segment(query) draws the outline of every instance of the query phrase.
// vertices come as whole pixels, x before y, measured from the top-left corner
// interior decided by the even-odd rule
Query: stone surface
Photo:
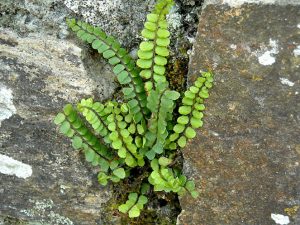
[[[112,74],[104,68],[97,70],[89,67],[89,64],[98,64],[94,60],[87,57],[83,60],[83,50],[71,42],[42,34],[32,34],[26,37],[21,37],[14,32],[7,29],[0,29],[0,86],[2,95],[0,99],[1,112],[8,112],[1,123],[0,132],[1,165],[0,176],[1,181],[0,196],[1,201],[0,208],[1,216],[7,220],[6,215],[27,221],[54,224],[96,224],[101,218],[102,206],[111,196],[109,191],[96,184],[95,174],[78,153],[71,151],[68,141],[57,133],[52,121],[58,110],[67,102],[75,102],[82,96],[96,96],[100,99],[108,98],[114,91]]]
[[[291,0],[205,0],[203,5],[204,9],[207,5],[214,4],[226,4],[231,7],[238,7],[244,4],[260,4],[269,5],[273,4],[278,5],[300,5],[300,3],[299,1]]]
[[[245,4],[235,8],[231,8],[227,5],[207,4],[206,8],[202,11],[196,40],[190,64],[189,81],[192,82],[201,69],[212,69],[215,74],[215,85],[207,102],[203,129],[198,131],[197,138],[188,145],[184,151],[185,162],[184,167],[185,173],[195,180],[200,192],[200,196],[196,201],[188,196],[181,199],[182,211],[178,219],[178,224],[198,225],[203,224],[245,224],[249,225],[300,224],[299,208],[300,202],[299,164],[300,146],[300,58],[297,52],[300,42],[300,6],[282,5]]]

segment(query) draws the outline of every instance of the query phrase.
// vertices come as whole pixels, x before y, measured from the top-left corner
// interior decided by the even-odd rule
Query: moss
[[[288,215],[292,217],[296,215],[299,209],[299,206],[297,205],[294,206],[289,208],[285,208],[284,210]]]
[[[188,69],[188,59],[186,58],[177,58],[167,65],[167,71],[168,71],[166,75],[167,79],[169,80],[170,88],[179,92],[182,93],[184,92],[186,86],[186,82]]]
[[[25,221],[17,218],[14,218],[10,216],[2,216],[4,217],[0,217],[0,224],[7,225],[25,225],[26,223]]]

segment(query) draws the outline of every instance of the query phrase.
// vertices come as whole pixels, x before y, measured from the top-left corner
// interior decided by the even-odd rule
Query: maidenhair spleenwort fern
[[[148,200],[147,195],[151,190],[159,192],[174,192],[181,196],[186,193],[190,193],[195,199],[198,195],[193,181],[189,181],[182,173],[176,162],[179,149],[185,147],[188,140],[196,136],[196,129],[203,125],[204,100],[209,97],[208,91],[212,87],[213,77],[210,72],[204,72],[188,90],[183,95],[169,88],[165,74],[170,41],[166,16],[173,4],[173,0],[158,0],[154,10],[147,17],[142,34],[144,41],[140,44],[138,54],[139,59],[135,62],[115,38],[104,33],[102,29],[74,19],[68,19],[67,24],[77,35],[80,39],[91,44],[92,48],[98,51],[109,63],[113,67],[113,71],[122,87],[122,91],[124,95],[124,103],[119,103],[115,101],[109,101],[105,103],[96,102],[91,98],[82,100],[75,106],[68,104],[64,107],[63,112],[59,113],[53,121],[59,126],[60,132],[70,138],[73,148],[84,153],[86,160],[99,169],[98,180],[101,185],[105,185],[110,181],[116,183],[127,178],[134,179],[133,168],[137,167],[151,175],[138,181],[141,185],[139,190],[128,194],[128,200],[123,204],[119,206],[119,212],[128,213],[129,217],[138,217]],[[176,120],[173,115],[176,105],[179,105],[178,111],[180,115]]]

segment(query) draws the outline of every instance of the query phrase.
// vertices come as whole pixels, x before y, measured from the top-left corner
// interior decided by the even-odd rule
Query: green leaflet
[[[155,49],[155,53],[158,55],[165,57],[169,56],[169,51],[166,47],[162,46],[164,47],[160,46],[157,46]]]
[[[155,56],[154,60],[155,64],[161,66],[165,66],[167,63],[167,59],[165,57],[159,56]]]
[[[150,51],[145,51],[139,50],[138,53],[138,57],[141,59],[139,62],[140,65],[138,66],[142,67],[143,66],[143,62],[141,60],[147,60],[145,61],[152,59],[153,55],[154,54]],[[142,77],[147,78],[147,77],[142,76]],[[150,75],[149,78],[151,77]]]
[[[144,41],[140,43],[139,49],[144,52],[145,52],[153,50],[154,46],[154,43],[151,41]]]
[[[64,120],[65,122],[65,115],[62,113],[58,113],[54,120],[54,123],[57,125],[61,124]]]
[[[190,127],[187,127],[185,130],[185,136],[189,139],[191,139],[195,137],[196,135],[196,133],[194,129]]]
[[[120,178],[120,179],[124,179],[126,175],[125,170],[122,168],[117,168],[119,169],[115,169],[113,172],[113,174]]]
[[[158,161],[161,166],[167,166],[172,163],[172,159],[171,159],[164,157],[160,157]]]
[[[97,179],[98,177],[98,181],[101,185],[105,185],[103,186],[107,185],[109,177],[109,175],[108,177],[105,173],[101,172],[99,173]]]
[[[91,150],[93,149],[89,149],[85,151],[85,155],[86,159],[88,162],[92,162],[94,160],[95,156],[96,156],[95,151]]]
[[[187,116],[181,116],[177,119],[177,123],[183,125],[188,124],[189,120],[189,117]]]
[[[156,23],[159,19],[159,15],[157,14],[148,14],[147,17],[147,21],[149,21],[153,23]]]
[[[74,149],[80,149],[81,148],[83,143],[82,139],[78,136],[75,136],[72,140],[72,145]]]
[[[187,140],[185,136],[181,136],[178,140],[178,142],[177,142],[180,148],[181,146],[181,148],[185,147]]]

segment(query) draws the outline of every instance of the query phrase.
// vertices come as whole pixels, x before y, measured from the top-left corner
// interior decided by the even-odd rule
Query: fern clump
[[[194,182],[186,179],[176,161],[179,149],[184,147],[188,141],[196,136],[196,129],[202,127],[203,121],[204,100],[209,97],[209,90],[212,86],[213,78],[212,73],[204,72],[182,96],[179,92],[170,89],[165,74],[170,41],[166,16],[173,4],[173,0],[159,0],[154,9],[147,17],[142,34],[143,40],[139,46],[138,57],[136,63],[115,38],[106,34],[102,29],[74,19],[68,19],[67,24],[77,35],[80,39],[88,43],[108,61],[121,86],[124,97],[124,102],[109,101],[102,103],[95,101],[91,98],[83,99],[75,106],[67,103],[62,112],[58,113],[53,122],[59,126],[60,132],[70,138],[73,148],[83,153],[87,161],[99,169],[98,180],[101,185],[106,185],[110,182],[117,183],[127,178],[134,178],[134,168],[140,168],[148,177],[144,177],[138,181],[141,186],[138,190],[129,191],[128,200],[118,208],[120,212],[126,213],[131,217],[138,217],[141,211],[148,202],[147,194],[152,190],[158,192],[172,192],[182,195],[189,192],[195,199],[198,195]],[[178,107],[179,118],[174,118],[174,111]]]

